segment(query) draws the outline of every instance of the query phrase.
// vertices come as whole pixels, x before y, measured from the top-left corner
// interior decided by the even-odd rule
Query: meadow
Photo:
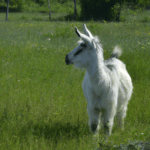
[[[132,97],[128,107],[127,116],[125,120],[125,128],[122,132],[116,125],[116,121],[113,129],[112,134],[107,143],[103,144],[103,139],[104,135],[101,129],[99,140],[95,145],[92,140],[92,135],[89,131],[88,124],[88,117],[86,109],[87,104],[82,91],[81,85],[85,71],[76,69],[72,66],[65,65],[65,55],[77,46],[77,41],[79,40],[74,31],[74,27],[77,26],[81,32],[83,22],[58,21],[52,22],[48,22],[48,14],[44,19],[44,14],[36,13],[10,13],[8,22],[3,21],[5,17],[5,13],[0,13],[0,149],[20,150],[77,150],[93,150],[98,148],[103,149],[120,149],[125,145],[140,141],[145,142],[150,141],[150,65],[150,29],[149,12],[129,12],[122,14],[122,22],[117,23],[113,22],[106,22],[102,23],[92,21],[86,22],[87,26],[94,35],[98,35],[103,46],[105,59],[108,59],[114,47],[118,44],[123,49],[123,53],[120,58],[126,65],[128,71],[132,79],[134,88]],[[140,18],[140,13],[147,19]],[[140,149],[137,145],[136,149]]]

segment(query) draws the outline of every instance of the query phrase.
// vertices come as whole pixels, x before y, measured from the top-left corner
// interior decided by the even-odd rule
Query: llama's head
[[[92,62],[95,57],[97,47],[100,47],[98,48],[102,49],[99,43],[99,41],[97,37],[93,37],[93,36],[89,30],[87,28],[85,24],[83,26],[84,34],[80,33],[79,31],[75,26],[75,31],[77,35],[78,35],[81,40],[78,43],[80,44],[75,48],[71,51],[71,52],[67,54],[65,60],[67,65],[74,64],[75,67],[80,68],[84,68],[88,67],[88,65]]]

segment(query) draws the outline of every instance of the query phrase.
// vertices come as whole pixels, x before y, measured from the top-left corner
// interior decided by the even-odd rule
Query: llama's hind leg
[[[88,106],[87,111],[88,111],[89,119],[89,125],[91,130],[94,134],[97,133],[98,133],[100,127],[99,126],[100,121],[99,118],[100,113],[99,109],[95,108],[92,108]]]
[[[123,131],[124,127],[124,119],[126,116],[127,107],[124,107],[121,111],[117,112],[117,121],[119,126]]]

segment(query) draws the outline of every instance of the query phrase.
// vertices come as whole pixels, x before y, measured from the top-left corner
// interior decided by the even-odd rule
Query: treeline
[[[48,0],[9,0],[10,7],[11,6],[17,6],[26,4],[37,3],[41,5],[47,4]],[[69,1],[71,2],[75,0],[49,0],[50,2],[55,3],[61,3],[62,4]],[[4,5],[2,4],[7,3],[7,0],[0,0],[0,5]]]
[[[9,6],[14,8],[18,11],[20,11],[25,10],[27,5],[29,6],[33,5],[32,6],[35,4],[37,4],[41,6],[47,6],[48,4],[48,0],[9,0]],[[75,1],[73,0],[49,0],[50,4],[60,4],[64,5],[62,4],[70,2],[72,3]],[[7,0],[0,0],[0,7],[6,7],[7,3]],[[77,0],[77,4],[78,3],[80,2]]]
[[[123,6],[125,7],[129,7],[135,9],[149,5],[150,5],[150,0],[80,0],[81,4],[81,15],[84,20],[90,20],[88,19],[99,20],[110,20],[108,21],[114,20],[119,21],[120,15],[121,10]]]
[[[150,6],[150,0],[49,0],[50,3],[52,7],[51,8],[52,10],[55,6],[57,13],[59,9],[59,12],[63,10],[63,14],[65,10],[66,12],[71,14],[71,13],[75,12],[74,9],[74,5],[76,1],[77,5],[78,9],[77,8],[78,19],[87,20],[92,20],[90,19],[97,20],[103,20],[110,21],[114,20],[119,21],[120,17],[120,13],[122,8],[125,7],[129,7],[135,9],[139,8],[140,7]],[[16,10],[20,11],[24,10],[28,7],[32,5],[34,2],[34,4],[38,4],[40,6],[45,6],[45,8],[48,7],[48,0],[9,0],[10,4],[9,2],[10,7],[12,7],[16,8]],[[7,0],[0,0],[0,5],[5,5],[6,7]],[[66,4],[69,3],[71,4]],[[70,10],[72,11],[67,11]],[[80,11],[79,9],[80,7]]]

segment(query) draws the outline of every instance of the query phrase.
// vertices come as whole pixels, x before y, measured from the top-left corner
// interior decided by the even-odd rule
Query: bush
[[[81,2],[81,17],[85,20],[92,20],[90,19],[99,20],[105,20],[110,21],[115,20],[119,21],[121,8],[122,5],[126,4],[140,6],[144,6],[148,4],[149,4],[149,0],[125,0],[99,0],[101,1],[95,0],[80,0]]]
[[[122,0],[103,0],[99,1],[95,0],[81,0],[81,7],[82,17],[86,20],[92,19],[97,20],[115,20],[116,16],[119,11],[120,5],[120,1]]]
[[[43,5],[45,2],[45,0],[35,0],[35,2],[41,5]]]
[[[150,5],[150,1],[148,0],[129,0],[126,2],[130,2],[136,5],[137,6],[142,7],[148,5]]]
[[[18,11],[21,11],[23,8],[24,4],[24,0],[10,0],[10,6],[16,7]]]

